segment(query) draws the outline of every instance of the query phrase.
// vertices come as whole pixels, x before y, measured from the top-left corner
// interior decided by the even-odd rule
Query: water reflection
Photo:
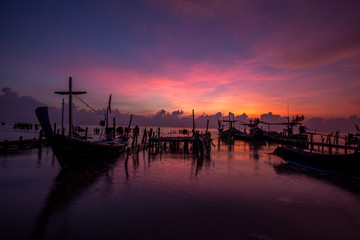
[[[195,178],[198,174],[200,170],[201,171],[204,166],[206,167],[204,168],[209,168],[210,166],[211,159],[209,155],[205,156],[200,155],[200,156],[193,155],[192,157],[191,172],[194,174]]]
[[[222,142],[216,142],[210,158],[194,156],[190,154],[165,152],[153,154],[148,151],[142,152],[119,158],[116,162],[101,166],[96,166],[83,171],[60,171],[51,165],[52,151],[44,148],[41,155],[41,168],[35,163],[38,156],[37,148],[29,158],[12,158],[1,174],[3,182],[2,187],[3,196],[2,205],[6,210],[3,219],[3,235],[12,235],[15,228],[24,232],[18,239],[42,239],[46,238],[59,239],[215,239],[314,239],[320,237],[334,239],[357,239],[360,233],[358,226],[360,213],[359,188],[352,186],[350,181],[343,185],[327,179],[319,174],[299,171],[296,167],[283,164],[283,160],[275,155],[267,154],[274,151],[274,146],[239,141],[235,141],[231,148]],[[25,212],[30,212],[28,218],[19,218]],[[23,168],[22,175],[17,173]],[[39,202],[44,201],[43,205],[39,206]],[[28,197],[22,201],[23,195]],[[27,226],[35,227],[28,230]],[[54,164],[58,167],[56,158]]]
[[[251,160],[259,160],[260,158],[260,151],[264,150],[268,145],[265,141],[250,141],[236,140],[222,139],[218,139],[217,148],[218,151],[228,151],[229,153],[229,158],[230,160],[233,156],[234,155],[229,152],[239,152],[248,153]]]
[[[68,219],[69,212],[75,201],[88,189],[98,181],[101,177],[106,176],[106,187],[111,189],[112,177],[113,175],[112,170],[116,159],[111,159],[104,163],[90,166],[85,169],[80,169],[72,170],[66,169],[61,170],[53,182],[47,197],[45,203],[38,216],[35,224],[35,228],[32,239],[43,239],[49,223],[56,215],[61,214],[65,224],[67,217]]]

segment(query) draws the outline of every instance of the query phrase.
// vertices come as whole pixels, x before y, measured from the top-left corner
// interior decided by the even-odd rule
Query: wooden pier
[[[46,140],[42,139],[35,139],[37,138],[29,139],[23,139],[22,136],[18,139],[20,140],[8,141],[9,140],[0,141],[0,151],[5,152],[9,151],[18,150],[29,148],[40,147],[44,144]]]
[[[337,151],[341,149],[346,153],[349,151],[352,152],[360,152],[360,136],[351,134],[340,136],[339,132],[332,133],[328,134],[324,134],[310,132],[305,134],[299,135],[299,138],[273,137],[267,137],[268,142],[272,142],[279,143],[284,145],[288,145],[299,146],[307,148],[312,151],[316,147],[319,151],[324,152],[324,148],[330,154],[335,150]],[[305,136],[307,138],[302,138],[301,136]],[[314,139],[317,135],[317,140]]]
[[[149,144],[149,148],[159,151],[159,148],[161,148],[165,151],[169,151],[173,153],[181,152],[186,153],[191,153],[201,155],[210,155],[212,142],[210,135],[196,133],[194,136],[188,137],[160,137],[154,136],[150,138]]]
[[[133,153],[145,150],[149,150],[153,153],[165,152],[178,153],[192,153],[202,155],[206,155],[210,154],[212,141],[211,139],[211,135],[208,131],[204,134],[197,132],[191,136],[178,136],[174,137],[170,136],[161,136],[161,128],[151,129],[144,128],[142,131],[142,136],[140,139],[140,130],[136,125],[132,130],[132,135],[129,140],[128,153]]]

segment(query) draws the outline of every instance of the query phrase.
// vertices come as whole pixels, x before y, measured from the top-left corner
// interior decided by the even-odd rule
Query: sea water
[[[287,164],[280,158],[272,154],[276,146],[265,143],[250,143],[242,141],[228,142],[219,141],[213,131],[214,144],[209,157],[196,157],[190,154],[162,152],[157,154],[146,151],[130,156],[127,161],[124,156],[100,166],[92,167],[79,171],[62,171],[50,147],[27,149],[0,154],[0,239],[265,239],[360,239],[360,183],[352,180],[309,171]],[[170,133],[164,128],[163,133]]]

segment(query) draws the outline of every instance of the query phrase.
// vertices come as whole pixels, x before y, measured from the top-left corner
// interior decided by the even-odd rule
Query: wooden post
[[[115,139],[115,128],[116,126],[115,121],[115,117],[113,117],[113,139]]]
[[[153,128],[150,128],[149,133],[149,146],[151,149],[153,145],[153,141],[152,143],[151,139],[153,132]]]
[[[130,149],[131,148],[127,147],[126,152],[125,167],[127,179],[128,179],[128,161],[130,150]]]
[[[3,144],[3,148],[4,152],[7,150],[8,146],[9,145],[8,140],[4,140]]]
[[[130,132],[130,129],[132,121],[133,115],[130,116],[130,121],[129,122],[127,134]]]
[[[131,148],[133,149],[135,145],[136,137],[136,133],[133,133],[133,139],[131,147],[132,146]]]
[[[38,142],[40,148],[42,145],[43,131],[44,130],[40,130],[39,135],[39,139]]]
[[[194,112],[194,108],[192,111],[193,124],[193,128],[192,131],[193,133],[193,137],[195,134],[195,121]]]
[[[23,146],[23,141],[22,143],[23,137],[21,136],[19,137],[18,148],[22,148]]]
[[[143,134],[143,135],[142,139],[141,144],[144,144],[146,140],[147,131],[145,126],[145,128]]]
[[[64,106],[65,104],[64,99],[63,97],[62,106],[62,115],[61,130],[61,135],[64,135]]]
[[[73,135],[73,127],[72,122],[73,124],[72,113],[72,77],[69,77],[69,136],[72,137]]]
[[[208,133],[209,123],[209,119],[207,119],[207,124],[206,131],[206,135]]]
[[[88,128],[87,126],[85,130],[85,134],[84,138],[87,139],[88,129]]]

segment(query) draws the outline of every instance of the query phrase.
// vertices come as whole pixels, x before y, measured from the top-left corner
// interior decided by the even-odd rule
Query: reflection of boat
[[[312,168],[315,170],[325,171],[331,173],[348,176],[360,177],[360,153],[358,152],[353,153],[349,154],[329,154],[306,150],[289,147],[282,147],[278,146],[274,153],[278,155],[288,162],[293,164],[300,165],[304,167]]]
[[[126,144],[123,140],[111,138],[114,134],[108,133],[106,139],[92,142],[79,138],[73,137],[72,110],[72,95],[87,93],[85,92],[72,92],[72,79],[69,77],[69,92],[54,92],[63,95],[65,94],[69,95],[69,135],[59,134],[54,132],[51,126],[48,114],[48,110],[47,107],[38,107],[35,111],[40,124],[59,163],[62,168],[74,167],[86,164],[87,165],[92,162],[100,162],[110,158],[118,156],[125,151]],[[107,121],[107,113],[106,115],[106,123]],[[110,99],[109,101],[109,107],[110,105]]]
[[[108,178],[108,174],[113,167],[115,162],[112,158],[97,165],[92,165],[84,169],[62,169],[54,181],[47,196],[45,203],[40,212],[35,223],[35,227],[32,238],[35,239],[47,239],[48,227],[51,221],[56,221],[58,214],[64,215],[68,214],[67,212],[82,195],[86,191],[103,177]],[[109,181],[111,182],[111,177]]]

